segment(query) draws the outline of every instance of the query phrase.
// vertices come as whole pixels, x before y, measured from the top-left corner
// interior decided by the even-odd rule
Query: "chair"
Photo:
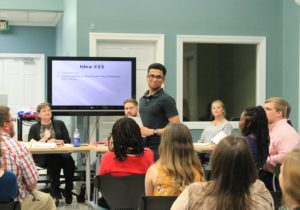
[[[101,193],[110,208],[114,210],[133,210],[138,209],[138,206],[140,199],[143,195],[145,190],[144,184],[145,174],[139,174],[135,175],[125,176],[120,177],[116,176],[108,175],[95,176],[94,185]]]
[[[275,210],[279,209],[279,208],[282,204],[282,193],[279,185],[278,180],[279,177],[281,164],[276,164],[275,169],[275,171],[272,178],[272,184],[273,190],[271,191],[270,192],[272,196],[274,203]]]
[[[271,194],[273,199],[274,203],[275,210],[278,210],[281,205],[282,205],[281,200],[282,202],[282,192],[278,191],[270,191]]]
[[[141,200],[140,206],[139,210],[170,210],[172,205],[173,204],[177,197],[178,196],[143,196]]]
[[[3,210],[21,210],[21,205],[19,201],[12,201],[8,203],[0,203],[0,209]]]

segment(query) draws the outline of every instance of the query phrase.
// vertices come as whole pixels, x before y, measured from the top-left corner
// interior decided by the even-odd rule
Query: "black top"
[[[63,121],[57,120],[52,120],[52,123],[55,134],[56,139],[60,139],[64,140],[64,143],[71,143],[71,142],[68,131]],[[31,139],[39,140],[42,138],[40,137],[41,123],[39,122],[30,127],[30,128],[28,136],[28,141],[32,140]]]
[[[148,90],[140,99],[139,104],[139,110],[142,121],[144,126],[151,129],[155,129],[164,128],[169,122],[168,118],[178,115],[178,112],[174,98],[169,95],[163,91],[163,88],[162,88],[153,95],[148,96],[149,92]],[[159,144],[160,137],[158,136],[148,136],[150,137],[146,137],[146,144],[150,142],[156,142],[156,144]]]

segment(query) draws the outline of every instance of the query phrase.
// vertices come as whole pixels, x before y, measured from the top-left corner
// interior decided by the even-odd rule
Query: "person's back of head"
[[[249,209],[250,203],[250,194],[249,187],[254,183],[257,178],[257,175],[253,159],[250,152],[249,145],[244,138],[231,135],[224,138],[216,147],[215,151],[213,152],[211,166],[211,173],[212,179],[209,183],[209,187],[207,190],[208,195],[212,196],[216,198],[216,210],[227,209],[231,209],[240,210]]]
[[[286,201],[288,205],[292,207],[293,205],[296,206],[300,207],[300,169],[299,171],[300,165],[300,148],[297,148],[292,151],[285,156],[283,163],[281,167],[281,172],[279,176],[280,185],[283,193],[284,200]]]
[[[114,124],[112,130],[113,151],[114,151],[117,160],[121,161],[126,159],[127,158],[127,154],[142,155],[144,151],[144,147],[143,140],[141,134],[140,129],[137,123],[132,119],[127,117],[125,117],[118,119]]]
[[[159,148],[160,159],[158,161],[160,165],[166,172],[168,176],[173,177],[175,181],[174,183],[179,193],[189,184],[194,182],[195,176],[195,169],[203,177],[201,166],[201,164],[198,158],[195,153],[191,134],[188,128],[184,124],[178,123],[169,123],[162,134],[161,141]]]
[[[251,134],[255,136],[256,140],[258,154],[260,163],[258,164],[261,166],[264,164],[267,158],[269,149],[270,139],[269,134],[268,121],[267,116],[263,107],[261,106],[258,106],[254,107],[246,108],[242,115],[245,119],[244,124],[241,130],[241,133],[245,136],[251,135]]]

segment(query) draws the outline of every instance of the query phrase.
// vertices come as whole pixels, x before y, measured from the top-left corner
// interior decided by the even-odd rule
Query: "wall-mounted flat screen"
[[[105,115],[117,113],[121,113],[123,110],[123,101],[128,98],[135,98],[136,90],[136,58],[106,57],[48,57],[48,72],[47,95],[48,102],[52,104],[52,111],[59,115],[70,115],[74,114],[79,115]]]

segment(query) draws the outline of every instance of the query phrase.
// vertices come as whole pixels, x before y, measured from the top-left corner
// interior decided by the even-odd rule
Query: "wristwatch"
[[[158,135],[158,130],[157,129],[153,129],[153,135],[156,136]]]

